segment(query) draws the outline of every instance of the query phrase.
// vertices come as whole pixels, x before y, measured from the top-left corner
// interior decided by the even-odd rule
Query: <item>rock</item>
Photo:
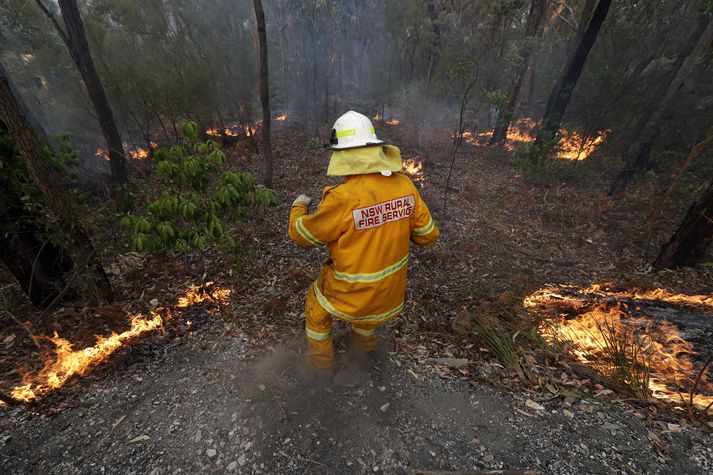
[[[246,462],[246,456],[245,454],[241,454],[237,461],[240,466],[243,466]]]
[[[217,456],[217,452],[215,449],[211,448],[210,448],[206,450],[206,455],[210,458],[214,458]]]
[[[152,307],[154,307],[158,306],[159,302],[158,299],[154,298],[150,300],[149,303]]]
[[[494,456],[489,454],[490,455],[486,455],[483,459],[483,461],[487,463],[491,463],[494,459]]]
[[[383,413],[385,413],[388,409],[390,405],[390,403],[386,403],[380,407],[380,411]]]
[[[609,422],[607,422],[602,425],[602,427],[603,429],[613,431],[618,430],[620,427],[616,424]]]
[[[532,400],[528,399],[525,404],[528,407],[535,410],[540,411],[544,411],[545,407],[538,403]]]
[[[258,387],[260,391],[264,391],[266,390],[266,386],[264,384],[260,384]]]
[[[2,435],[4,436],[0,437],[0,445],[5,445],[11,441],[12,437],[9,435]]]
[[[566,409],[563,409],[563,415],[567,417],[572,418],[574,417],[574,414],[570,411]]]
[[[233,461],[227,466],[227,470],[230,472],[234,472],[237,471],[238,465],[239,464],[235,461]]]

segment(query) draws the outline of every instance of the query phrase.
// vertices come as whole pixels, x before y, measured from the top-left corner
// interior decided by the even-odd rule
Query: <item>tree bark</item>
[[[45,205],[58,221],[58,226],[67,236],[67,247],[71,254],[77,267],[86,265],[89,270],[86,276],[88,287],[93,293],[93,300],[113,301],[112,291],[110,283],[91,242],[75,215],[71,201],[65,193],[56,172],[49,164],[34,129],[23,113],[11,89],[3,68],[0,66],[0,118],[6,125],[10,135],[14,141],[30,176],[44,197]]]
[[[706,52],[713,41],[713,17],[709,17],[706,28],[697,28],[693,35],[697,36],[695,46],[689,55],[680,55],[674,65],[674,72],[667,84],[661,101],[639,124],[641,130],[637,138],[629,147],[624,156],[624,166],[615,179],[607,195],[613,196],[623,192],[633,178],[637,171],[645,169],[648,165],[651,151],[655,140],[659,133],[661,125],[661,119],[665,116],[682,86],[695,70],[699,63],[700,59]]]
[[[45,230],[38,224],[42,220],[25,207],[20,197],[12,193],[8,179],[0,176],[0,259],[16,279],[33,304],[39,308],[46,309],[48,304],[56,298],[64,284],[63,275],[72,268],[72,262],[68,255],[58,246],[42,238]],[[13,158],[15,151],[0,146],[0,163],[9,166],[17,159]],[[6,135],[7,131],[3,122],[0,120],[0,135]]]
[[[701,198],[692,204],[683,220],[669,242],[664,245],[652,268],[657,271],[667,268],[691,266],[699,262],[704,256],[713,239],[713,180]]]
[[[260,76],[260,98],[262,106],[263,116],[262,131],[263,153],[264,167],[263,184],[268,187],[272,187],[273,173],[273,162],[271,138],[271,117],[269,95],[268,49],[266,33],[265,17],[261,0],[253,0],[258,32],[259,46]]]
[[[611,4],[611,0],[600,0],[592,14],[592,18],[588,26],[569,61],[562,77],[557,83],[553,89],[548,100],[547,107],[533,147],[531,158],[536,161],[549,152],[556,144],[556,137],[570,99],[580,76],[589,53],[597,39],[600,30],[606,18]]]
[[[84,83],[93,106],[106,144],[110,161],[112,188],[112,195],[120,209],[127,210],[131,208],[131,199],[128,188],[128,174],[126,158],[120,134],[116,125],[111,107],[93,62],[82,19],[77,5],[76,0],[58,0],[65,29],[64,31],[51,14],[44,6],[40,0],[36,0],[44,12],[49,16],[69,50],[70,55],[76,66]]]
[[[499,110],[497,121],[495,126],[489,143],[492,145],[503,141],[507,138],[507,132],[513,116],[523,82],[529,66],[533,47],[531,44],[525,44],[525,48],[521,63],[517,69],[514,81],[509,92],[507,105]],[[545,13],[548,7],[549,0],[532,0],[526,24],[525,33],[523,39],[526,41],[531,38],[537,37]]]

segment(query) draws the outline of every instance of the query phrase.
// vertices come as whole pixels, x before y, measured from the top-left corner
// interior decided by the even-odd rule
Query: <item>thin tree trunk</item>
[[[524,79],[528,69],[533,48],[533,44],[525,44],[525,49],[520,64],[517,69],[514,81],[509,91],[507,105],[499,110],[497,121],[495,126],[489,144],[493,144],[504,141],[507,137],[507,132],[510,125]],[[531,38],[536,37],[549,2],[546,0],[532,0],[526,24],[525,33],[523,39],[526,43]]]
[[[260,98],[263,112],[262,135],[264,167],[263,184],[268,187],[272,187],[273,173],[273,163],[271,137],[271,117],[269,97],[268,49],[266,31],[265,18],[261,0],[253,0],[254,7],[257,24],[259,42],[260,74]]]
[[[110,283],[91,242],[75,215],[71,201],[64,191],[56,172],[49,164],[34,129],[23,113],[12,91],[4,70],[0,64],[0,118],[6,125],[26,165],[29,174],[44,197],[45,205],[58,221],[58,227],[68,236],[67,245],[77,267],[86,265],[89,270],[86,275],[88,285],[96,300],[112,301],[112,291]]]
[[[558,132],[570,99],[580,76],[589,53],[595,42],[608,13],[612,0],[600,0],[596,7],[591,20],[574,53],[569,61],[562,77],[555,86],[550,95],[545,113],[534,144],[531,158],[536,161],[549,152],[556,144],[556,136]]]
[[[674,178],[669,186],[663,194],[658,196],[653,210],[648,217],[644,225],[644,230],[642,234],[642,240],[647,237],[654,223],[661,213],[662,208],[681,183],[686,172],[694,162],[706,146],[713,141],[713,134],[696,143],[690,151],[685,161],[680,166]]]
[[[660,254],[653,264],[653,269],[657,271],[661,269],[696,265],[705,254],[713,239],[713,180],[703,195],[699,200],[693,203],[683,220],[669,242],[663,246]]]
[[[648,164],[652,147],[661,127],[661,119],[665,116],[682,86],[695,70],[699,63],[700,58],[705,54],[713,41],[713,17],[709,17],[706,29],[701,32],[696,44],[690,55],[685,56],[668,83],[665,94],[656,108],[646,119],[636,141],[630,145],[624,157],[625,164],[614,181],[609,192],[609,197],[622,193],[631,181],[637,171],[645,169]]]
[[[131,199],[128,187],[128,175],[126,159],[120,134],[116,125],[111,107],[94,65],[81,16],[77,5],[76,0],[58,0],[59,5],[66,31],[62,29],[54,17],[43,4],[41,0],[36,0],[41,9],[49,16],[62,39],[68,48],[70,55],[75,63],[82,78],[95,111],[109,154],[112,182],[112,195],[120,208],[126,210],[131,209]]]

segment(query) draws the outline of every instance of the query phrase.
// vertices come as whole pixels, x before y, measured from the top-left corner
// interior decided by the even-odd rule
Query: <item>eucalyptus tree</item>
[[[120,133],[115,123],[113,113],[101,81],[96,71],[80,12],[76,0],[58,0],[64,29],[60,24],[55,15],[41,0],[36,0],[37,4],[48,17],[60,37],[67,47],[70,55],[77,67],[95,111],[97,120],[102,131],[107,147],[111,170],[112,182],[112,193],[119,207],[125,210],[131,208],[131,198],[128,186],[128,172],[126,159]]]

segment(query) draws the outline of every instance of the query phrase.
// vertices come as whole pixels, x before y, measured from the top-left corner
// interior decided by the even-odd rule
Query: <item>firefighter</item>
[[[398,316],[403,310],[410,241],[423,246],[435,243],[439,235],[439,231],[412,181],[400,172],[402,165],[400,150],[379,140],[369,117],[350,110],[335,122],[328,148],[333,150],[326,175],[343,177],[344,182],[336,186],[325,187],[322,198],[314,213],[309,213],[311,198],[303,194],[295,199],[290,214],[289,237],[304,248],[327,245],[331,257],[322,268],[317,279],[308,290],[305,307],[308,354],[312,366],[315,370],[327,372],[334,366],[334,354],[331,330],[333,317],[351,324],[352,345],[364,352],[374,351],[376,344],[376,327]]]

